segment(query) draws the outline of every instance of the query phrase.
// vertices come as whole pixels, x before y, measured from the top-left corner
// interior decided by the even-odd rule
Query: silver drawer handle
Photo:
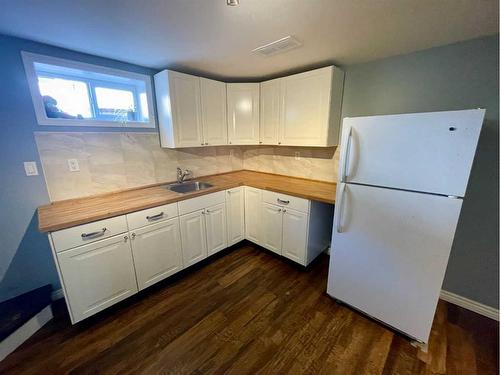
[[[84,239],[94,238],[99,237],[104,235],[107,230],[107,228],[104,228],[100,231],[99,231],[88,233],[82,233],[81,236]]]
[[[207,209],[204,211],[208,214],[215,212],[214,211]]]
[[[288,200],[282,200],[279,198],[277,198],[277,202],[283,204],[288,204],[291,202]]]
[[[152,221],[157,220],[163,217],[164,216],[164,212],[160,212],[160,213],[155,215],[149,216],[146,217],[147,220]]]

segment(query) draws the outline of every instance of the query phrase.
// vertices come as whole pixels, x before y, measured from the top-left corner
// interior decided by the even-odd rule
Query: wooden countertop
[[[211,188],[185,194],[175,193],[165,188],[162,184],[93,196],[55,202],[38,208],[39,230],[45,232],[58,230],[140,210],[192,198],[198,196],[243,185],[282,193],[332,204],[335,202],[335,194],[336,184],[332,183],[245,170],[194,178],[198,181],[205,181],[215,185]]]

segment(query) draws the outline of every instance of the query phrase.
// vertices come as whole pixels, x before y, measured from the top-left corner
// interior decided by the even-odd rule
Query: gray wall
[[[33,133],[37,131],[122,131],[118,128],[108,128],[41,126],[37,124],[20,52],[21,50],[81,61],[140,73],[153,74],[152,70],[110,60],[78,53],[21,39],[0,35],[0,127],[2,132],[0,138],[0,226],[2,233],[0,240],[0,301],[7,299],[45,284],[52,284],[55,290],[60,287],[46,234],[39,233],[37,229],[38,224],[36,210],[38,206],[49,202],[48,196]],[[35,177],[28,177],[24,175],[23,161],[37,161],[40,175]],[[145,131],[157,131],[153,129]]]
[[[498,35],[488,37],[353,66],[347,67],[343,105],[343,116],[355,116],[480,108],[486,108],[486,117],[461,213],[444,283],[443,289],[496,308],[499,306],[498,270],[499,262],[498,222],[499,144],[499,103],[498,84],[499,78]]]

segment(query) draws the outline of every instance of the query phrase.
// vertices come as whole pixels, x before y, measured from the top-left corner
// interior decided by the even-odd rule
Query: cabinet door
[[[182,246],[183,260],[184,267],[187,267],[200,261],[206,258],[207,256],[206,233],[204,219],[203,210],[199,210],[179,217],[180,222],[181,242]]]
[[[262,200],[262,193],[260,189],[253,188],[249,187],[245,187],[245,235],[246,239],[253,242],[257,244],[261,244],[261,216],[262,208],[261,204]]]
[[[227,222],[227,227],[228,247],[244,239],[245,233],[245,210],[244,187],[239,187],[232,189],[226,191],[226,200]]]
[[[73,323],[77,322],[102,310],[136,293],[137,286],[132,254],[127,234],[113,237],[58,253],[57,258]]]
[[[301,264],[306,265],[306,251],[307,243],[308,221],[308,214],[286,208],[288,209],[283,209],[283,232],[282,255],[292,260]]]
[[[203,145],[202,125],[201,116],[201,103],[200,82],[199,77],[169,71],[169,80],[171,100],[171,107],[173,122],[175,142],[175,147],[195,147]]]
[[[200,78],[201,92],[201,101],[204,145],[227,145],[227,121],[226,116],[227,112],[226,107],[226,83],[204,78]]]
[[[311,71],[282,78],[283,96],[282,121],[280,131],[280,142],[285,145],[320,146],[326,146],[328,141],[328,134],[330,106],[330,95],[332,76],[332,67],[328,67]]]
[[[182,253],[178,218],[174,218],[163,222],[146,226],[136,230],[131,235],[131,242],[138,285],[141,290],[181,270],[182,268]]]
[[[266,203],[262,203],[262,239],[261,246],[262,246],[276,253],[281,255],[282,251],[282,210],[280,207]]]
[[[205,209],[206,238],[208,253],[210,255],[215,253],[226,248],[227,246],[226,217],[226,212],[225,203],[215,205]]]
[[[259,142],[259,99],[260,83],[231,83],[227,85],[227,105],[228,127],[228,136],[229,144],[252,144],[257,145]]]
[[[262,82],[260,88],[260,143],[269,145],[278,144],[278,132],[281,113],[280,114],[281,102],[281,79],[276,79],[266,82]]]

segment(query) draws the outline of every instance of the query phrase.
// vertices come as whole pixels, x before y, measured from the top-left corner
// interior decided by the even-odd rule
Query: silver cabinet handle
[[[342,221],[342,217],[344,202],[344,197],[346,186],[346,184],[342,184],[342,186],[340,190],[340,196],[338,200],[338,212],[336,225],[336,229],[337,233],[342,233],[342,224],[341,226]]]
[[[207,209],[204,211],[208,214],[215,212],[214,211]]]
[[[291,202],[288,200],[282,200],[279,198],[277,198],[277,202],[281,204],[288,204]]]
[[[136,234],[134,233],[131,234],[131,238],[133,241],[136,237]]]
[[[352,132],[352,127],[350,127],[349,130],[348,137],[347,135],[347,140],[343,154],[343,160],[342,167],[340,183],[346,182],[347,177],[348,173],[347,169],[349,168],[349,158],[351,146]]]
[[[124,237],[124,242],[126,243],[128,241],[128,237],[126,234]]]
[[[163,217],[164,216],[164,212],[161,212],[155,215],[150,216],[146,216],[146,219],[150,221],[158,220],[159,219]]]
[[[81,236],[84,239],[89,239],[99,237],[104,235],[107,230],[107,228],[104,228],[100,231],[99,231],[88,233],[82,233]]]
[[[280,212],[283,210],[280,208],[278,209],[271,209],[276,212]]]
[[[286,209],[283,209],[283,213],[286,213]]]

